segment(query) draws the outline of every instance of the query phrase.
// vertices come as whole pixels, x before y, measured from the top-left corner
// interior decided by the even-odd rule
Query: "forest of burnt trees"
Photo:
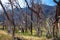
[[[8,5],[4,6],[4,4],[2,3],[2,0],[0,0],[0,4],[2,8],[4,10],[2,11],[1,15],[4,18],[4,20],[0,22],[2,26],[2,29],[0,30],[7,31],[8,32],[8,34],[11,34],[12,35],[12,40],[15,40],[16,39],[16,40],[22,40],[20,38],[15,35],[23,34],[24,35],[25,34],[25,35],[31,35],[32,36],[42,37],[42,36],[47,37],[48,39],[51,38],[51,40],[60,40],[59,37],[60,37],[60,34],[59,33],[60,33],[60,30],[59,29],[60,29],[59,24],[60,24],[60,22],[59,21],[60,19],[59,18],[60,18],[60,0],[57,2],[57,0],[53,0],[54,3],[56,3],[56,7],[54,8],[54,10],[52,8],[51,15],[45,15],[45,12],[43,7],[42,0],[30,0],[28,1],[28,0],[24,0],[24,3],[25,3],[26,7],[25,10],[21,8],[20,4],[20,5],[18,0],[8,0],[10,2],[6,3]],[[8,8],[10,6],[11,10],[8,10]],[[51,15],[53,15],[54,14],[54,16],[52,18]],[[14,8],[16,8],[16,10]],[[18,11],[16,12],[16,11]],[[48,16],[46,17],[46,16]],[[48,14],[48,13],[47,13]],[[2,23],[1,23],[2,22]],[[20,35],[21,36],[21,35]]]

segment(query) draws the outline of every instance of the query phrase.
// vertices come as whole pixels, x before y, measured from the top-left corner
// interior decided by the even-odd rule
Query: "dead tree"
[[[29,9],[37,15],[38,18],[37,19],[38,21],[37,22],[38,22],[38,25],[40,24],[40,19],[42,18],[40,16],[41,9],[42,9],[39,3],[37,2],[38,4],[34,8],[32,8],[29,5],[27,1],[27,0],[25,0],[26,4],[27,4],[28,9]],[[40,27],[38,27],[38,36],[39,36]],[[38,0],[37,0],[38,1]],[[40,2],[40,1],[39,1]]]
[[[4,11],[6,15],[8,20],[11,21],[11,20],[8,15],[8,13],[4,7],[1,1],[2,0],[0,0],[0,4]]]
[[[15,27],[14,15],[14,11],[13,7],[14,3],[13,5],[13,0],[9,0],[11,6],[12,12],[12,20],[13,30],[12,37],[13,35],[13,40],[16,40],[14,39],[15,35],[15,29],[16,25]]]
[[[53,32],[54,36],[53,34],[54,38],[58,38],[58,22],[60,15],[60,0],[59,1],[58,3],[57,0],[52,0],[57,4],[56,11],[55,20],[54,24],[56,25],[52,28],[54,29]]]
[[[8,14],[8,13],[3,5],[3,2],[2,4],[1,0],[0,1],[0,4],[1,6],[7,19],[10,23],[11,21],[11,20]]]
[[[27,32],[27,16],[25,16],[25,32]],[[26,10],[26,15],[27,13],[27,8]]]
[[[30,26],[31,32],[31,36],[33,32],[32,31],[33,27],[33,23],[31,21],[31,28]],[[31,10],[31,19],[33,22],[33,12]],[[32,9],[34,4],[33,1],[35,0],[31,0],[32,2],[31,1],[32,7]]]

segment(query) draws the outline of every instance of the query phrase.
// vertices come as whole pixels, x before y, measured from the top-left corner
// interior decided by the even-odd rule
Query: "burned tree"
[[[31,36],[33,32],[32,31],[33,27],[33,23],[31,21],[31,28],[30,26],[31,31],[30,29],[31,33]],[[31,19],[33,22],[33,12],[31,10]],[[32,2],[31,2],[32,6],[31,4],[32,7],[32,9],[34,4],[33,1],[35,0],[31,0]]]
[[[40,13],[42,12],[43,13],[41,6],[41,0],[37,0],[37,3],[34,3],[34,7],[33,8],[29,6],[29,2],[28,4],[27,0],[24,1],[26,2],[28,9],[29,9],[37,15],[37,26],[38,24],[37,30],[37,34],[39,37],[40,31],[40,27],[41,19],[40,21],[41,18]]]
[[[57,2],[57,0],[52,0],[57,4],[56,11],[55,20],[53,30],[53,34],[54,38],[58,38],[58,21],[60,17],[60,0]]]
[[[8,20],[14,27],[13,30],[13,35],[12,35],[14,38],[15,34],[15,27],[14,20],[13,15],[14,17],[13,5],[11,0],[9,0],[10,4],[11,4],[12,12],[12,18],[10,18],[8,13],[4,7],[1,1],[2,0],[0,0],[0,4],[3,9]]]

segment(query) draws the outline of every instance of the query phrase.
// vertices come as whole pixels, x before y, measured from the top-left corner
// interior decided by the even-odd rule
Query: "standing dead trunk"
[[[33,30],[32,26],[33,26],[31,21],[31,36],[32,34],[32,28]],[[33,13],[31,13],[31,20],[33,20]]]
[[[60,16],[60,0],[59,1],[58,3],[57,0],[53,0],[57,4],[57,8],[56,8],[55,23],[54,22],[55,25],[53,28],[55,30],[53,31],[54,32],[54,39],[58,40],[56,38],[58,38],[58,21]],[[54,32],[55,31],[55,32]]]
[[[14,3],[13,5],[13,0],[9,0],[11,6],[12,12],[12,23],[11,21],[13,28],[13,32],[12,37],[13,35],[13,40],[15,40],[15,37],[14,39],[15,35],[15,29],[16,25],[15,27],[14,15],[14,11],[13,7]]]
[[[27,32],[27,15],[25,18],[25,32]],[[27,13],[27,8],[26,10],[26,15]]]

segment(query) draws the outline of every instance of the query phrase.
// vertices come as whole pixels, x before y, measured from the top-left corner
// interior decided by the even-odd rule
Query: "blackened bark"
[[[55,0],[52,0],[56,3],[59,3]]]
[[[60,0],[59,1],[58,3],[56,0],[52,0],[57,4],[56,12],[55,19],[54,25],[55,23],[55,27],[53,27],[53,30],[54,39],[56,39],[57,40],[58,36],[58,30],[59,32],[58,27],[58,22],[60,15]],[[55,31],[56,29],[56,32],[54,32]]]
[[[32,34],[33,25],[31,21],[31,23],[31,36]],[[31,20],[33,20],[33,13],[31,11]]]
[[[25,32],[27,32],[27,15],[25,18]],[[27,8],[26,10],[26,15],[27,13]]]

